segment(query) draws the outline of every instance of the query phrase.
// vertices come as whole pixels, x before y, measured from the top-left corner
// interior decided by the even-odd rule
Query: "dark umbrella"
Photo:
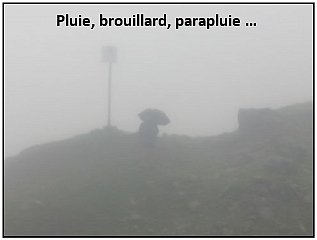
[[[157,125],[166,125],[171,122],[170,121],[166,114],[163,112],[157,109],[147,109],[138,114],[138,115],[142,121],[146,122],[150,122]]]

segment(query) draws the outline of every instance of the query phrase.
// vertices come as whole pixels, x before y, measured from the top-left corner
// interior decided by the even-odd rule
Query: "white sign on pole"
[[[102,61],[104,62],[108,62],[112,63],[116,62],[117,58],[117,48],[113,46],[104,46],[102,50]]]

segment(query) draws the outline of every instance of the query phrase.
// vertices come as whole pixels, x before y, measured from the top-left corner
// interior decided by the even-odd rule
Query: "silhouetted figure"
[[[139,128],[139,135],[145,146],[153,147],[156,144],[159,131],[158,126],[159,125],[167,125],[170,121],[166,114],[163,112],[159,110],[155,109],[147,109],[138,114],[140,115],[139,116],[143,122],[141,124]]]
[[[157,139],[157,138],[159,131],[158,126],[150,122],[142,122],[139,128],[139,135],[140,137],[143,141],[146,146],[155,146]]]

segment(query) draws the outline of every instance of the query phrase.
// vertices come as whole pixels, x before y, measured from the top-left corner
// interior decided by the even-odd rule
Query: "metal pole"
[[[109,68],[108,75],[109,73],[108,80],[108,124],[107,124],[109,128],[111,125],[111,65],[112,65],[110,61],[109,63]]]

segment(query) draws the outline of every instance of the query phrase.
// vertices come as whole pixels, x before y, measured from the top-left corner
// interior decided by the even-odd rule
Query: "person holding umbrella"
[[[155,145],[157,141],[157,137],[159,132],[158,125],[166,125],[171,122],[170,121],[166,114],[162,111],[157,109],[147,109],[138,114],[138,115],[143,122],[141,124],[139,128],[139,134],[140,138],[146,146],[151,147],[155,146]]]

